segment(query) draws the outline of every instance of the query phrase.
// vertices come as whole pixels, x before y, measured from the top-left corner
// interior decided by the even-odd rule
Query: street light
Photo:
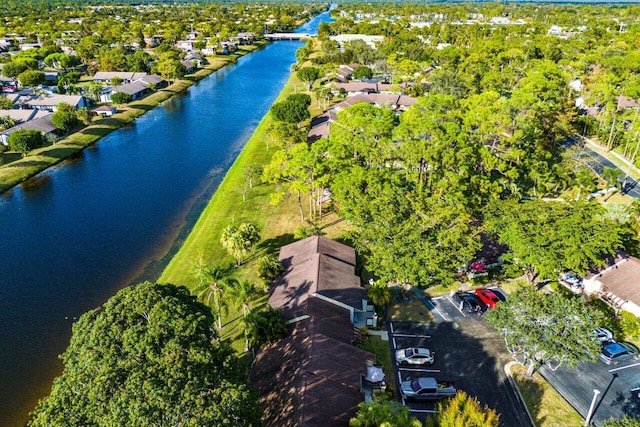
[[[590,406],[587,416],[583,425],[585,427],[587,427],[593,414],[592,414],[595,404],[597,397],[600,393],[600,390],[596,389],[593,389],[594,395],[592,400]]]

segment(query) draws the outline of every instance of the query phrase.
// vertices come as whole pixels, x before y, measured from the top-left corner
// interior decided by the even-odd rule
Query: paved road
[[[605,167],[617,169],[626,175],[626,171],[621,169],[615,164],[597,152],[590,148],[589,144],[585,144],[573,138],[569,138],[560,145],[567,147],[575,146],[579,148],[578,154],[581,161],[599,176],[601,175]],[[625,194],[635,198],[640,198],[640,186],[638,182],[629,177],[626,182],[625,187]],[[618,181],[623,183],[623,178]]]

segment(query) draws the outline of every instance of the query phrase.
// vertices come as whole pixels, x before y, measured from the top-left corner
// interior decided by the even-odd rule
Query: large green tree
[[[248,388],[238,360],[227,346],[218,340],[214,331],[214,318],[208,308],[195,300],[184,287],[145,283],[123,289],[105,303],[103,307],[85,313],[73,327],[73,333],[69,347],[61,357],[65,366],[61,375],[55,379],[49,396],[40,401],[29,422],[29,426],[72,425],[126,425],[147,426],[168,425],[195,426],[211,425],[224,426],[242,426],[261,425],[256,394]]]
[[[296,73],[297,77],[306,84],[307,93],[310,91],[313,84],[320,76],[320,70],[315,67],[301,67]]]
[[[599,325],[602,320],[598,312],[588,307],[584,299],[578,296],[568,298],[558,291],[548,294],[538,291],[534,287],[526,286],[518,292],[511,294],[507,300],[485,315],[486,321],[497,329],[504,339],[508,350],[514,359],[528,368],[527,372],[530,377],[534,370],[542,365],[548,365],[552,370],[563,364],[573,368],[581,360],[595,360],[600,348],[599,343],[594,339],[593,332],[594,325]]]
[[[9,135],[8,140],[9,149],[20,152],[24,156],[33,149],[41,147],[44,143],[44,138],[41,132],[36,130],[19,129]]]
[[[72,106],[67,103],[60,103],[57,107],[55,112],[52,114],[51,119],[52,122],[56,127],[65,131],[69,131],[75,127],[78,123],[77,115],[75,110]]]
[[[349,423],[349,427],[379,427],[383,426],[404,427],[418,427],[423,426],[421,422],[410,414],[409,408],[395,401],[390,401],[383,398],[376,398],[371,402],[358,404],[359,410]]]
[[[616,249],[622,248],[621,225],[603,217],[603,207],[595,202],[547,202],[540,200],[533,200],[522,202],[509,201],[497,204],[488,208],[485,217],[485,224],[488,230],[496,235],[501,243],[507,244],[510,249],[509,260],[523,272],[529,282],[556,278],[560,271],[567,269],[583,275],[590,267],[602,266],[604,262],[604,255],[613,255]]]

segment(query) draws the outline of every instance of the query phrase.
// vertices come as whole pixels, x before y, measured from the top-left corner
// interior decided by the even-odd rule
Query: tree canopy
[[[499,304],[485,315],[486,321],[497,329],[504,339],[508,350],[516,361],[528,367],[528,374],[531,375],[534,369],[544,364],[554,369],[563,364],[573,368],[581,360],[595,360],[601,346],[594,338],[593,332],[594,326],[602,323],[601,315],[588,307],[584,299],[580,297],[567,297],[559,292],[547,294],[528,286],[515,293],[512,293],[506,301]]]
[[[470,427],[498,427],[499,423],[499,414],[494,410],[485,405],[484,408],[476,398],[468,395],[463,391],[458,391],[455,397],[441,401],[437,405],[437,409],[435,414],[427,418],[426,427],[455,427],[459,426]]]
[[[84,314],[73,327],[73,333],[69,347],[61,357],[64,363],[63,373],[55,379],[49,396],[40,401],[29,422],[29,426],[62,425],[131,425],[142,426],[167,425],[200,426],[204,425],[237,426],[260,425],[260,413],[256,404],[257,396],[247,386],[238,360],[224,343],[218,341],[214,329],[214,319],[209,309],[195,300],[184,287],[146,283],[121,290],[101,307]]]
[[[509,246],[513,263],[518,266],[530,281],[556,278],[562,269],[572,270],[579,274],[583,274],[591,267],[604,265],[604,255],[614,255],[614,250],[622,246],[621,229],[619,224],[603,217],[604,211],[600,204],[593,202],[545,202],[538,199],[524,202],[503,202],[488,208],[485,223],[488,230],[496,234],[500,242]]]

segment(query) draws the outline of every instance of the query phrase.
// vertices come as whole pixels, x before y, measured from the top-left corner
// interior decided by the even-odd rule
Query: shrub
[[[619,315],[620,317],[620,325],[623,332],[626,336],[630,337],[635,340],[640,339],[640,319],[633,314],[629,312],[625,311],[620,311]]]

